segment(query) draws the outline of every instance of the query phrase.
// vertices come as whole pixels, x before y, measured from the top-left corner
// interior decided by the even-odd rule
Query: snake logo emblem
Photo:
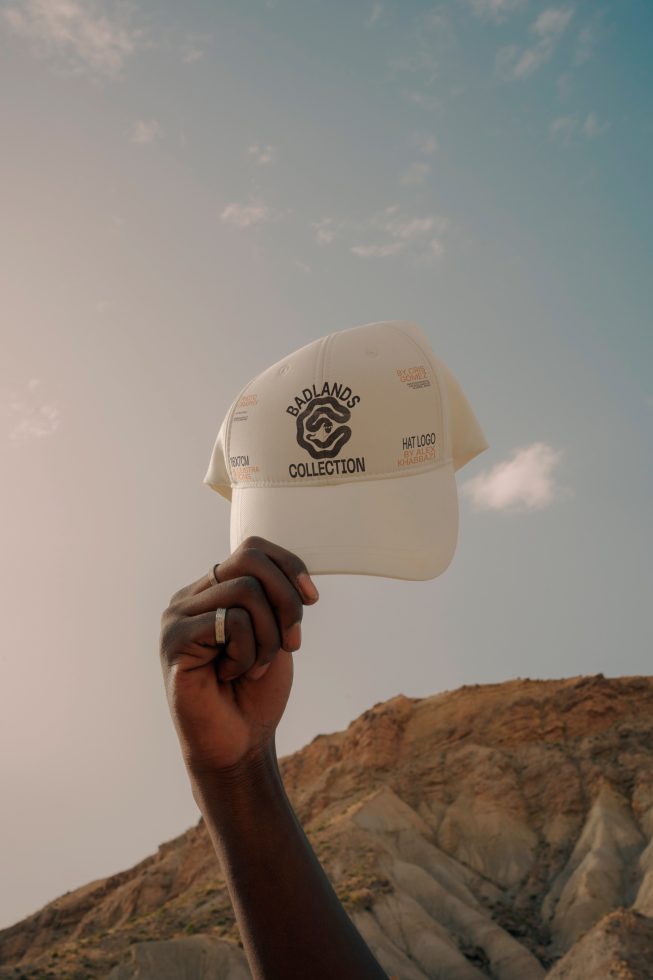
[[[314,459],[331,459],[338,455],[353,433],[347,423],[351,417],[350,411],[331,396],[321,396],[313,399],[303,411],[296,416],[297,432],[297,442],[303,449],[307,450]]]

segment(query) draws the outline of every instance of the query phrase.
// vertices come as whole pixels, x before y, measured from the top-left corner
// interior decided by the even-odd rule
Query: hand
[[[303,604],[317,602],[318,594],[300,557],[263,538],[249,537],[216,569],[219,585],[212,584],[207,574],[174,594],[162,616],[160,655],[168,703],[187,767],[193,774],[205,771],[236,772],[243,766],[266,756],[289,697],[293,675],[292,652],[300,648]],[[215,635],[215,612],[218,607],[226,608],[224,645],[217,646]]]

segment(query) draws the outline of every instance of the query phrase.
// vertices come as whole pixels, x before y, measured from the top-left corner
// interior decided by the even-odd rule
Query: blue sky
[[[440,579],[417,583],[347,576],[320,577],[321,603],[307,612],[290,703],[277,735],[280,755],[347,724],[367,707],[401,692],[418,697],[470,683],[603,672],[609,676],[650,673],[650,622],[653,383],[651,322],[652,8],[647,2],[535,3],[531,0],[453,0],[447,4],[307,2],[157,4],[16,0],[0,5],[2,356],[0,363],[4,630],[2,727],[5,842],[0,877],[13,883],[1,901],[0,922],[7,925],[68,889],[131,865],[198,819],[165,702],[157,649],[159,615],[171,592],[199,575],[228,550],[228,504],[202,483],[218,426],[238,390],[271,363],[323,334],[376,320],[405,319],[418,323],[464,387],[489,442],[489,449],[458,473],[462,527],[455,562]]]

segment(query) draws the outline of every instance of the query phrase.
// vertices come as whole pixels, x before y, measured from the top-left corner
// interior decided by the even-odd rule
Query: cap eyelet
[[[281,375],[286,374],[291,369],[291,365],[289,364],[285,364],[280,368],[278,373]]]

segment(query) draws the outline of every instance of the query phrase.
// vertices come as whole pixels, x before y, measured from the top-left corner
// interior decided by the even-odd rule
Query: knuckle
[[[173,621],[177,619],[179,615],[177,603],[171,599],[167,607],[163,611],[161,615],[161,622],[162,628]]]
[[[246,610],[245,610],[240,607],[230,607],[227,614],[230,628],[239,631],[250,627],[250,617]]]
[[[240,549],[244,551],[252,550],[260,551],[263,543],[263,539],[257,536],[249,536],[241,542]]]
[[[170,598],[168,602],[168,608],[174,607],[179,603],[183,596],[185,590],[183,588],[174,592]]]
[[[182,620],[170,617],[163,620],[160,636],[160,646],[161,654],[169,659],[178,649],[181,644],[184,624]]]
[[[258,561],[262,556],[262,551],[258,548],[252,545],[248,545],[247,547],[243,547],[241,554],[242,559],[249,561],[247,562]]]
[[[239,583],[240,587],[247,593],[258,598],[263,594],[263,590],[259,581],[255,576],[249,575],[245,575],[240,578]]]

